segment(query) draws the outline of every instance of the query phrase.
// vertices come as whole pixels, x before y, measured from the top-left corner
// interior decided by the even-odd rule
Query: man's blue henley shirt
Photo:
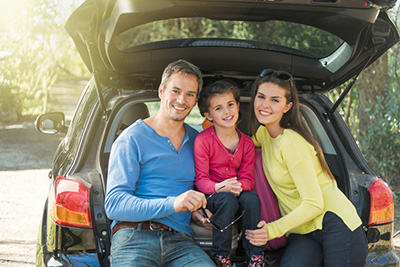
[[[193,189],[195,180],[195,171],[193,151],[193,144],[198,131],[185,124],[186,136],[178,152],[175,148],[168,137],[161,136],[152,128],[140,119],[126,129],[122,133],[113,144],[110,155],[105,203],[105,208],[107,215],[113,222],[112,227],[119,221],[128,221],[137,222],[150,220],[162,223],[180,232],[193,236],[193,231],[189,224],[191,215],[190,211],[175,212],[173,206],[175,197],[189,190]]]

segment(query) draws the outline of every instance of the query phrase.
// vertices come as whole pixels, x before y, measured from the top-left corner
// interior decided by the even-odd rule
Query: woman
[[[252,108],[251,125],[255,125],[256,118],[261,125],[252,138],[256,147],[261,147],[265,174],[278,200],[282,215],[281,219],[268,223],[261,221],[258,225],[259,229],[246,231],[246,237],[253,245],[263,245],[269,240],[288,234],[288,244],[281,261],[281,266],[365,266],[365,262],[368,251],[366,236],[360,219],[353,205],[338,188],[335,180],[327,165],[320,146],[313,137],[303,121],[299,111],[299,100],[290,74],[267,69],[263,70],[255,82],[252,89]],[[254,134],[255,128],[250,131]]]

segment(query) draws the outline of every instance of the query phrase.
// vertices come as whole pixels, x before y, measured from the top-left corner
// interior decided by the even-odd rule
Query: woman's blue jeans
[[[261,219],[261,204],[257,194],[251,191],[242,191],[240,195],[237,197],[231,193],[227,192],[221,192],[214,195],[207,200],[207,207],[213,214],[212,220],[220,227],[223,228],[231,223],[239,215],[244,211],[246,211],[241,219],[242,230],[243,232],[247,229],[252,230],[257,229],[257,225]],[[223,256],[228,256],[231,254],[232,236],[232,227],[230,227],[223,232],[213,229],[213,244],[209,254],[213,256],[217,254]],[[261,255],[266,247],[264,246],[252,246],[246,238],[242,238],[243,244],[246,254],[246,260],[248,261],[252,255]]]
[[[324,217],[323,222],[323,229],[314,231],[308,234],[290,234],[288,238],[288,245],[283,255],[280,266],[301,267],[323,266],[326,267],[365,267],[366,259],[368,252],[368,246],[365,232],[361,226],[352,232],[337,215],[331,212],[327,212]]]
[[[127,228],[123,228],[115,233],[112,237],[110,259],[111,267],[154,267],[159,266],[172,267],[185,266],[190,267],[195,266],[210,267],[215,265],[208,255],[200,248],[192,238],[182,233],[163,231],[153,231],[149,229]]]

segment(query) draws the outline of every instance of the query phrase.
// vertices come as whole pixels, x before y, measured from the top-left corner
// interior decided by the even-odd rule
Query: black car
[[[158,88],[162,71],[168,63],[183,58],[201,67],[205,85],[219,78],[230,78],[240,86],[242,119],[238,128],[248,134],[249,94],[251,85],[262,69],[269,68],[290,72],[294,76],[301,100],[301,112],[313,134],[322,146],[325,156],[339,187],[355,206],[362,220],[369,244],[369,254],[365,266],[400,266],[398,257],[394,253],[392,236],[393,230],[394,204],[391,190],[366,162],[349,130],[336,109],[339,102],[333,104],[324,93],[350,81],[344,91],[342,99],[354,83],[361,72],[399,41],[399,34],[386,12],[396,1],[328,0],[156,0],[86,0],[69,18],[66,27],[92,76],[80,100],[70,125],[66,125],[63,113],[57,112],[40,115],[36,122],[37,130],[49,134],[67,132],[56,152],[51,169],[51,184],[45,205],[37,243],[37,266],[109,266],[110,224],[103,209],[109,155],[112,143],[124,129],[138,119],[150,116],[158,109]],[[202,118],[195,108],[185,122],[201,131]],[[212,241],[208,233],[196,236],[200,245],[207,249]],[[238,267],[243,258],[239,247],[232,255]],[[239,228],[235,240],[241,239]]]

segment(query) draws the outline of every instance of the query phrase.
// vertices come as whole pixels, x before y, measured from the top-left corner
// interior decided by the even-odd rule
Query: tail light
[[[394,218],[394,206],[393,195],[391,190],[387,184],[382,179],[378,178],[378,179],[374,181],[371,185],[368,190],[369,190],[371,200],[370,205],[370,214],[368,224],[371,225],[375,225],[387,223],[392,222]]]
[[[52,214],[54,222],[59,225],[83,228],[92,228],[92,224],[90,208],[90,190],[81,182],[75,179],[63,177],[58,177],[55,182],[55,200],[53,206],[53,212]]]

